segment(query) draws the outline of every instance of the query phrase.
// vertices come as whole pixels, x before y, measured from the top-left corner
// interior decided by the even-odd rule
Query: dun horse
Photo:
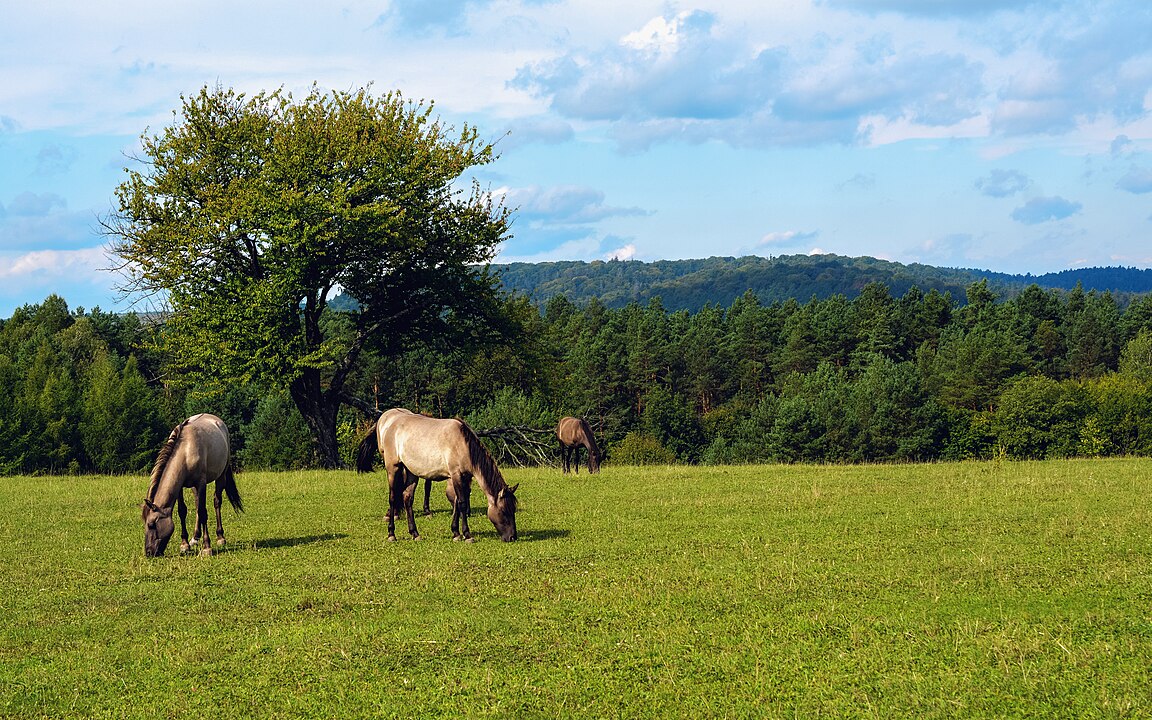
[[[383,458],[389,485],[388,540],[395,541],[395,517],[401,510],[405,512],[411,537],[419,539],[412,506],[412,498],[418,478],[447,481],[446,493],[453,508],[451,524],[453,540],[473,541],[469,526],[471,480],[475,477],[488,502],[487,515],[504,542],[517,540],[515,516],[517,505],[516,486],[509,487],[493,460],[472,429],[460,420],[431,418],[397,408],[385,412],[358,447],[357,468],[358,472],[370,472],[377,451]]]
[[[595,473],[599,471],[602,457],[591,428],[583,418],[564,417],[559,422],[556,432],[559,441],[564,474],[570,471],[570,466],[574,466],[577,475],[579,471],[581,447],[587,449],[588,455],[587,459],[589,473]]]
[[[208,532],[207,486],[215,481],[214,505],[216,518],[217,545],[222,547],[225,543],[221,517],[221,495],[224,491],[234,509],[243,512],[242,500],[236,486],[230,456],[229,435],[225,422],[212,414],[199,414],[188,419],[173,429],[158,455],[151,473],[150,484],[141,510],[145,533],[144,554],[149,557],[162,556],[174,531],[173,506],[178,505],[182,540],[180,549],[183,554],[199,542],[201,555],[212,555],[212,546]],[[196,501],[196,521],[191,546],[185,525],[187,510],[183,494],[185,488],[194,489]]]

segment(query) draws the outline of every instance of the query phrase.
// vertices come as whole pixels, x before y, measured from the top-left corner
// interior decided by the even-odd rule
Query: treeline
[[[697,312],[668,312],[658,300],[612,310],[595,301],[579,308],[561,296],[549,302],[537,327],[535,356],[546,358],[542,384],[525,377],[519,385],[563,408],[578,409],[601,423],[616,461],[672,460],[701,463],[918,461],[1003,456],[1022,458],[1150,454],[1152,445],[1152,299],[1144,297],[1121,309],[1110,293],[1045,291],[1034,285],[1007,301],[1000,301],[983,280],[968,287],[962,305],[947,294],[913,289],[896,298],[881,284],[869,284],[851,301],[840,294],[824,300],[763,303],[750,291],[726,308],[709,305]]]
[[[851,300],[870,283],[883,283],[898,298],[914,287],[962,298],[970,284],[987,279],[990,288],[1004,299],[1012,297],[1033,284],[1045,289],[1072,289],[1077,286],[1110,291],[1123,302],[1132,294],[1152,292],[1152,270],[1118,267],[1077,269],[1042,275],[1014,275],[977,270],[943,268],[918,264],[909,265],[867,257],[848,257],[832,255],[789,255],[774,257],[749,256],[649,262],[627,261],[567,261],[494,265],[506,290],[524,295],[541,306],[554,296],[563,296],[581,306],[594,298],[611,308],[620,308],[632,301],[642,304],[657,296],[668,310],[686,309],[694,312],[709,304],[727,307],[749,289],[764,303],[790,299],[826,299],[839,294]]]
[[[764,302],[749,290],[728,305],[706,304],[698,311],[668,310],[659,298],[612,308],[597,299],[578,304],[559,294],[541,308],[522,297],[510,299],[505,309],[517,332],[487,345],[437,344],[373,349],[351,383],[351,392],[380,408],[398,405],[440,416],[462,416],[479,429],[512,426],[547,429],[566,413],[585,416],[597,427],[612,462],[627,463],[884,462],[998,457],[1031,458],[1152,454],[1152,297],[1140,297],[1122,307],[1108,292],[1046,290],[1034,285],[1004,300],[984,280],[968,285],[962,298],[914,286],[897,296],[881,283],[868,283],[850,299],[841,293],[823,299]],[[53,296],[0,322],[0,473],[139,472],[147,468],[170,426],[192,413],[209,410],[223,416],[232,430],[236,459],[246,469],[306,467],[314,462],[311,438],[283,390],[239,382],[181,390],[165,376],[165,361],[150,350],[164,325],[128,315],[68,310],[65,301]],[[340,442],[347,459],[364,429],[365,415],[347,407],[340,417]],[[491,441],[502,462],[529,461],[523,446],[496,438]]]
[[[0,474],[54,474],[143,472],[150,467],[162,442],[175,424],[196,412],[213,411],[225,417],[232,431],[238,461],[257,467],[287,467],[307,465],[311,457],[310,441],[298,415],[279,393],[241,383],[197,393],[174,389],[167,379],[164,359],[150,350],[163,325],[147,322],[135,313],[119,314],[69,309],[63,298],[52,295],[39,305],[25,305],[0,324]]]

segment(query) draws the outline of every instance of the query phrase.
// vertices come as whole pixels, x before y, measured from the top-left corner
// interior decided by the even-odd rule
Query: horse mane
[[[186,420],[173,428],[166,442],[159,452],[150,475],[150,484],[146,496],[148,501],[154,501],[157,488],[164,471],[178,443],[182,430],[188,421]]]
[[[489,492],[493,495],[498,495],[500,491],[508,487],[500,471],[491,455],[483,445],[476,433],[467,423],[460,421],[472,466],[480,471]],[[513,503],[516,496],[510,494]]]
[[[580,419],[581,428],[584,432],[589,445],[589,449],[599,457],[601,455],[595,436],[587,420],[582,417]]]

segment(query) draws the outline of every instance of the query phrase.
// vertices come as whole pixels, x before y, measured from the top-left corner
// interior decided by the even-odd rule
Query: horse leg
[[[418,480],[412,483],[412,478],[408,478],[408,483],[405,488],[404,495],[404,503],[406,508],[411,507],[414,502],[415,493],[418,486]]]
[[[214,501],[214,506],[216,521],[216,536],[217,534],[216,544],[218,548],[222,548],[225,544],[225,538],[222,523],[221,509],[222,505],[222,497],[223,487],[219,480],[215,484]]]
[[[386,517],[387,523],[388,541],[395,541],[395,517],[399,508],[403,508],[403,498],[405,474],[405,469],[401,467],[388,468],[389,500],[389,505]]]
[[[180,546],[180,554],[186,554],[190,549],[189,539],[186,527],[187,508],[184,496],[183,489],[181,489],[177,497],[177,504],[180,523],[182,540]]]
[[[569,472],[569,451],[565,444],[561,440],[560,445],[560,451],[562,466],[562,472],[566,474]]]
[[[461,477],[457,482],[456,500],[455,509],[456,515],[459,519],[460,529],[459,537],[464,539],[467,542],[472,543],[473,539],[469,528],[471,477]],[[453,525],[454,539],[458,539],[455,532],[456,528]]]
[[[404,507],[408,523],[409,532],[414,541],[421,539],[417,529],[414,517],[414,513],[413,502],[416,489],[419,479],[406,471],[404,501]]]
[[[432,487],[432,479],[425,479],[423,512],[426,517],[431,516],[430,505],[430,494]]]
[[[458,530],[459,524],[459,520],[456,509],[456,499],[457,495],[453,479],[449,478],[446,482],[446,486],[445,493],[451,509],[451,528],[453,540],[460,540]]]
[[[575,474],[578,475],[581,461],[580,458],[582,448],[580,445],[576,445],[573,449],[574,459],[573,465]]]
[[[197,520],[194,533],[197,539],[201,541],[200,556],[212,556],[212,546],[208,529],[207,488],[206,483],[199,483],[196,488],[196,502]]]

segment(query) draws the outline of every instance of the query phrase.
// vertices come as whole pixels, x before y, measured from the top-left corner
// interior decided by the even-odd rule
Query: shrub
[[[666,465],[676,463],[677,459],[676,454],[665,446],[656,438],[646,434],[634,432],[630,432],[621,441],[610,446],[608,454],[615,465]]]

